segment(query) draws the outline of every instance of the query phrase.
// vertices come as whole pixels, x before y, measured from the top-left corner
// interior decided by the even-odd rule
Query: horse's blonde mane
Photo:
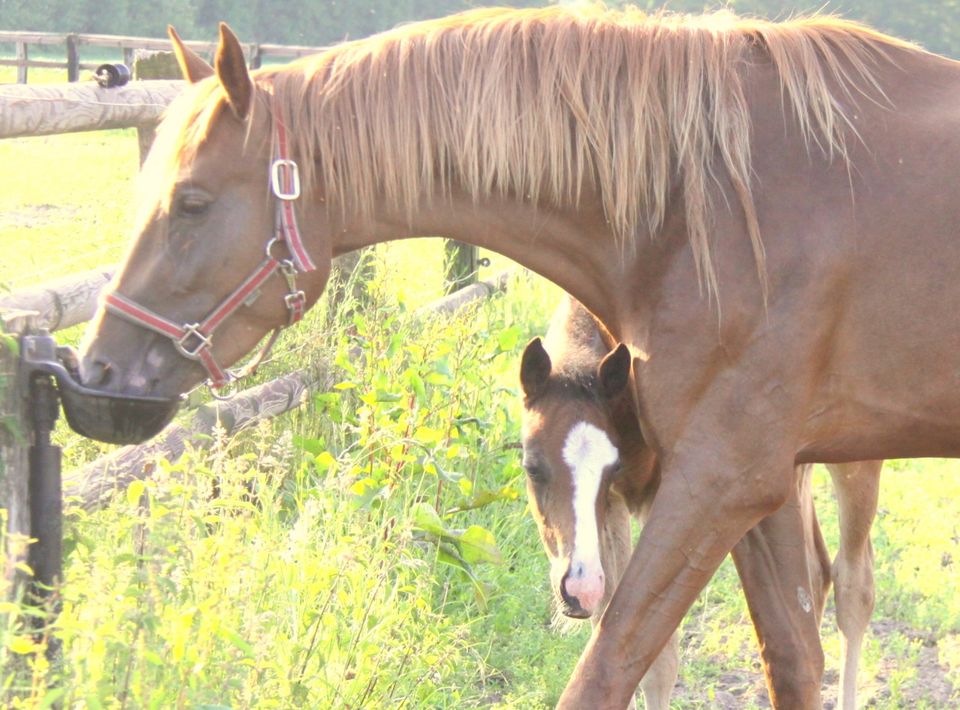
[[[890,46],[911,46],[847,21],[821,15],[780,23],[738,18],[728,11],[698,16],[589,8],[485,9],[408,25],[370,38],[344,44],[281,68],[263,70],[254,77],[265,92],[272,92],[295,137],[295,154],[315,158],[301,161],[306,185],[322,183],[328,202],[346,210],[368,214],[381,196],[411,216],[422,202],[448,193],[454,185],[479,199],[491,194],[510,195],[533,204],[575,205],[587,189],[599,195],[613,234],[628,248],[639,231],[655,235],[663,223],[672,186],[681,186],[689,236],[701,280],[714,295],[718,289],[708,240],[711,186],[722,174],[735,189],[745,216],[762,281],[765,273],[763,247],[751,190],[750,115],[742,72],[752,62],[767,55],[779,73],[787,110],[793,110],[806,143],[846,159],[848,136],[856,135],[841,106],[861,92],[881,101],[885,97],[871,70]]]

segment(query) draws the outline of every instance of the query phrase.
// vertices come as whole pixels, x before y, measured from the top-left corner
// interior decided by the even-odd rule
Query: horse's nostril
[[[98,359],[87,363],[83,369],[83,377],[84,383],[88,386],[96,388],[106,387],[110,382],[113,377],[116,368],[108,361]]]
[[[579,600],[567,591],[567,582],[570,576],[568,571],[560,581],[559,588],[561,599],[563,603],[563,613],[567,616],[575,618],[585,618],[590,615],[582,606]]]

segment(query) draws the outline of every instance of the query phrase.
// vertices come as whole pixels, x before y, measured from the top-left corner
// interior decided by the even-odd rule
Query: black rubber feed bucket
[[[132,396],[89,388],[80,383],[74,373],[76,368],[63,365],[64,358],[75,364],[76,357],[62,348],[57,349],[53,339],[48,336],[28,336],[22,354],[24,368],[31,373],[43,372],[53,376],[57,382],[63,409],[68,423],[73,430],[86,437],[111,444],[134,444],[143,442],[159,433],[174,417],[182,400],[147,396]]]
[[[63,409],[68,423],[73,430],[85,437],[112,444],[135,444],[148,440],[160,432],[172,419],[178,410],[180,401],[151,397],[133,397],[110,394],[83,387],[64,371],[67,377],[57,377]]]

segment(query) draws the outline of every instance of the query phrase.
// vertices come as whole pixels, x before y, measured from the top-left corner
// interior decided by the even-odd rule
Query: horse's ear
[[[228,101],[236,116],[242,120],[248,116],[251,106],[254,88],[252,80],[247,69],[242,48],[237,37],[227,25],[221,22],[219,26],[219,43],[216,54],[214,64],[217,76],[227,96]]]
[[[185,80],[191,83],[195,83],[212,75],[215,71],[209,64],[193,51],[186,47],[173,26],[168,25],[167,31],[173,45],[173,49],[182,74]]]
[[[526,397],[531,399],[541,393],[547,382],[552,368],[550,357],[543,346],[541,338],[535,337],[526,347],[522,356],[520,375],[521,386]]]
[[[598,369],[598,378],[603,396],[608,399],[613,399],[621,395],[628,385],[631,367],[631,357],[629,349],[625,344],[621,343],[614,350],[606,355],[601,362]]]

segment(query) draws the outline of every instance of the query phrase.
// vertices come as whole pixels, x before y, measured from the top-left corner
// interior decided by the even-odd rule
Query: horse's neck
[[[631,260],[625,260],[604,216],[598,200],[587,195],[576,209],[563,210],[532,206],[510,197],[492,197],[476,202],[470,195],[456,194],[424,202],[413,215],[399,214],[383,204],[377,214],[367,220],[355,220],[345,225],[331,225],[333,256],[379,242],[422,236],[442,236],[498,252],[549,279],[574,296],[605,322],[614,319],[626,295],[624,275],[632,270]]]

